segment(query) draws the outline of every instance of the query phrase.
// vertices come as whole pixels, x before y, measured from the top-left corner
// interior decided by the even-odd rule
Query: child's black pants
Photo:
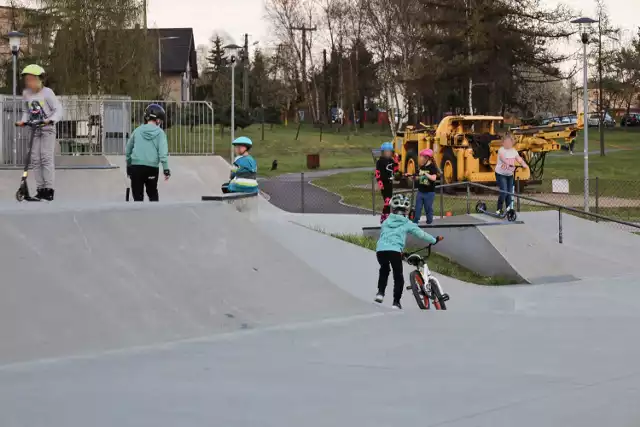
[[[159,201],[158,187],[159,169],[160,168],[141,165],[133,165],[129,167],[129,171],[131,182],[131,191],[134,201],[144,201],[144,194],[145,188],[149,201],[154,202]]]
[[[400,301],[403,291],[404,283],[402,256],[401,252],[389,251],[381,251],[377,253],[377,258],[380,265],[378,287],[378,292],[384,296],[389,276],[391,269],[393,270],[394,286],[394,301]]]

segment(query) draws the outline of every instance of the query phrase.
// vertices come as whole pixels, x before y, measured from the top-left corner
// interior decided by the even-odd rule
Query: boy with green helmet
[[[25,88],[23,92],[23,101],[25,105],[21,120],[15,124],[22,127],[30,120],[43,120],[44,125],[33,130],[36,134],[34,136],[31,159],[35,178],[37,185],[36,199],[53,200],[54,196],[55,158],[56,130],[54,124],[62,119],[63,109],[54,92],[43,84],[45,70],[37,64],[32,64],[25,67],[21,74],[24,79]]]
[[[257,178],[257,164],[255,160],[248,152],[252,147],[252,142],[250,138],[246,137],[238,137],[232,143],[236,157],[233,163],[231,172],[230,181],[222,186],[223,193],[237,192],[246,193],[255,193],[259,192]]]

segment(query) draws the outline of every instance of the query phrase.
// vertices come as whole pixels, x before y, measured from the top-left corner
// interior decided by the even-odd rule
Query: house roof
[[[194,41],[193,28],[158,28],[148,30],[150,36],[159,38],[161,45],[161,72],[169,74],[174,73],[181,73],[186,71],[187,63],[189,63],[193,77],[197,79],[198,75],[196,49]]]

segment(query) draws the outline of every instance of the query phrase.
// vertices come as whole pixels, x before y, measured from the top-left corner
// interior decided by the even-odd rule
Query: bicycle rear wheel
[[[434,307],[438,310],[447,310],[445,301],[443,299],[440,289],[439,282],[437,282],[437,279],[433,277],[429,279],[429,283],[434,300]]]
[[[430,302],[428,296],[426,296],[422,290],[424,285],[424,280],[422,275],[418,270],[410,272],[410,279],[411,289],[417,304],[420,309],[425,310],[430,309]]]

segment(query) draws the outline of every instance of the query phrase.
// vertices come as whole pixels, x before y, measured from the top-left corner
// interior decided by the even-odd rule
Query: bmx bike
[[[410,274],[410,286],[419,308],[423,310],[428,310],[433,302],[435,310],[447,310],[446,303],[450,298],[448,294],[444,293],[443,289],[439,281],[432,273],[427,264],[426,259],[430,256],[432,245],[428,246],[407,254],[403,254],[403,258],[409,264],[416,268]],[[427,251],[425,257],[417,254],[423,250]],[[438,241],[442,240],[439,236]]]

